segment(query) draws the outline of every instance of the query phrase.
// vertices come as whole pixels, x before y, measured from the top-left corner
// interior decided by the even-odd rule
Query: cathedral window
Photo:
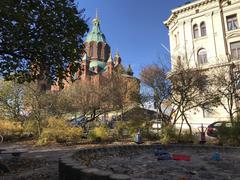
[[[228,16],[227,19],[227,25],[228,31],[229,31],[233,30],[238,29],[238,25],[237,14],[233,14],[235,15]]]
[[[201,34],[202,38],[204,35],[205,37],[207,33],[206,32],[206,26],[205,22],[203,22],[200,24]]]
[[[196,23],[193,27],[193,34],[194,38],[198,38],[199,36],[199,31],[198,33],[199,29],[198,31],[198,25]]]
[[[98,58],[101,59],[102,53],[102,44],[100,42],[98,45]]]
[[[90,57],[94,57],[93,56],[94,51],[93,44],[90,44],[90,54],[89,52],[90,56]]]
[[[198,52],[197,57],[198,55],[198,64],[206,64],[207,62],[207,53],[205,49],[200,49]]]

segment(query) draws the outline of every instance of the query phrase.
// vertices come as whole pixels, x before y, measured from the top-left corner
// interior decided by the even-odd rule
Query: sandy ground
[[[221,157],[221,161],[214,161],[210,159],[214,151],[208,150],[171,149],[167,150],[172,154],[185,154],[191,156],[191,161],[158,160],[153,151],[147,151],[143,153],[121,154],[122,155],[106,156],[95,159],[91,159],[91,166],[104,170],[109,170],[115,173],[128,174],[132,177],[136,178],[162,180],[234,180],[240,180],[240,152],[225,151],[224,153],[220,153]],[[64,146],[40,147],[36,147],[20,145],[6,145],[0,147],[0,149],[6,149],[7,151],[20,150],[26,150],[27,152],[22,154],[19,158],[14,157],[11,155],[0,155],[0,162],[8,166],[10,173],[6,173],[4,174],[0,172],[0,180],[23,180],[27,179],[36,180],[58,180],[58,159],[66,154],[72,153],[78,149],[84,148],[97,145]]]
[[[158,160],[153,151],[148,151],[141,153],[137,153],[125,155],[110,157],[106,156],[93,161],[91,161],[91,166],[100,169],[112,172],[118,174],[127,174],[134,178],[157,180],[240,180],[240,152],[235,152],[227,151],[220,153],[221,159],[220,161],[215,161],[211,159],[212,156],[215,152],[211,150],[183,150],[177,149],[168,151],[172,154],[183,154],[192,156],[190,161],[163,160]]]

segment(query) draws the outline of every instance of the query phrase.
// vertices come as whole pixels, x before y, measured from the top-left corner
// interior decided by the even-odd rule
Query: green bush
[[[149,128],[144,125],[146,124],[141,125],[137,124],[138,125],[131,123],[133,122],[126,122],[121,121],[117,122],[113,132],[115,140],[116,139],[122,139],[131,138],[135,138],[138,129],[142,130],[141,131],[141,134],[144,139],[147,140],[159,140],[160,138],[159,134],[153,132],[148,129]]]
[[[160,140],[160,135],[157,133],[144,129],[143,129],[141,133],[143,138],[146,140],[152,141],[159,140]]]
[[[183,131],[178,138],[178,142],[181,143],[194,143],[195,142],[196,143],[198,139],[198,134],[192,134],[192,135],[188,132],[190,131]]]
[[[167,126],[162,129],[161,140],[160,139],[161,143],[165,144],[174,143],[178,142],[177,141],[177,137],[178,137],[177,133],[177,129],[172,125],[169,125]]]
[[[47,127],[43,128],[42,134],[41,135],[38,140],[38,145],[44,145],[49,143],[50,142],[64,143],[68,142],[72,143],[76,143],[80,141],[83,135],[83,131],[82,128],[74,127],[71,126],[63,119],[49,118],[47,122],[49,122],[48,123]]]
[[[89,132],[88,138],[93,142],[99,142],[109,140],[111,136],[110,133],[109,129],[107,127],[103,126],[98,126],[100,127],[95,127],[94,129]]]
[[[130,136],[130,132],[129,127],[127,123],[122,121],[118,121],[117,123],[116,121],[116,125],[114,129],[113,134],[115,139],[123,139],[127,137],[130,137],[129,134]]]

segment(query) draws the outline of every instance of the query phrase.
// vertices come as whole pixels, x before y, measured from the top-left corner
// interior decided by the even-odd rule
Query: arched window
[[[102,44],[100,43],[98,43],[98,59],[102,59],[101,54],[102,56]]]
[[[203,22],[200,24],[201,34],[202,38],[204,36],[206,36],[206,26],[205,22]]]
[[[90,43],[90,47],[89,54],[90,57],[93,57],[94,50],[93,43]]]
[[[207,53],[205,49],[203,48],[199,50],[197,55],[198,57],[198,64],[204,64],[208,62],[207,59]]]
[[[103,51],[104,57],[105,60],[108,59],[110,52],[110,47],[107,45],[105,45],[104,48],[104,53]]]
[[[193,27],[193,34],[194,38],[198,38],[199,37],[198,26],[196,23]]]

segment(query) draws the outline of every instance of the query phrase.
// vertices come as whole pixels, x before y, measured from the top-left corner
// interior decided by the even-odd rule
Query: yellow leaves
[[[102,127],[98,127],[94,128],[94,131],[97,137],[100,137],[104,139],[108,137],[109,133],[107,128],[100,126]]]
[[[64,119],[59,119],[52,117],[51,117],[47,120],[47,124],[46,128],[43,128],[43,130],[38,142],[39,145],[43,145],[47,144],[52,141],[60,143],[71,142],[75,142],[75,143],[81,140],[83,133],[83,132],[82,128],[77,127],[73,127],[69,125],[67,121]]]
[[[21,134],[23,131],[23,126],[22,128],[21,123],[8,120],[4,120],[6,119],[2,120],[1,118],[0,123],[0,134],[4,136],[10,135],[14,134],[15,135]]]
[[[95,127],[91,132],[90,130],[89,138],[93,141],[97,141],[106,140],[110,137],[110,133],[109,129],[103,126],[99,126],[101,127]]]

